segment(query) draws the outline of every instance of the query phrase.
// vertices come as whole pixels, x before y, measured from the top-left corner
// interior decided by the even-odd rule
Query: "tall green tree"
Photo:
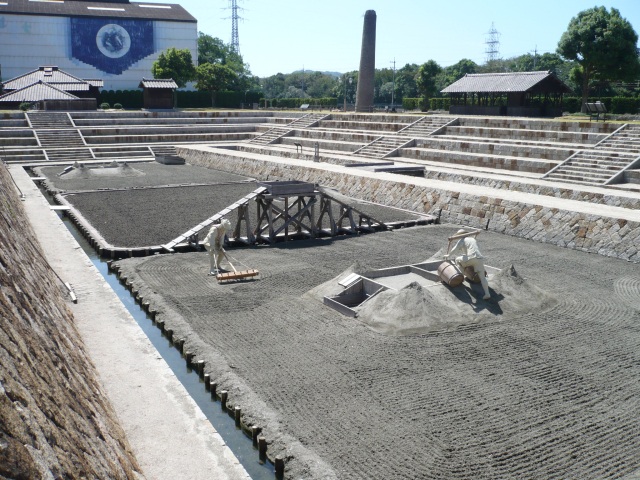
[[[415,78],[418,72],[419,66],[416,64],[407,64],[396,71],[396,103],[401,102],[403,98],[414,98],[418,96],[418,91]]]
[[[462,59],[455,64],[444,68],[443,68],[441,72],[437,77],[436,82],[436,86],[438,92],[461,78],[468,74],[476,73],[478,69],[478,65],[470,59]]]
[[[581,70],[582,90],[581,88],[583,110],[588,98],[591,81],[633,80],[640,74],[640,63],[637,50],[638,36],[629,22],[621,16],[619,11],[613,7],[609,12],[606,7],[595,7],[581,12],[571,20],[567,29],[562,35],[557,48],[557,53],[567,60],[573,60],[579,64]]]
[[[436,80],[437,76],[441,73],[442,69],[440,65],[433,60],[430,60],[419,67],[418,71],[415,78],[418,91],[426,98],[432,97],[437,93]]]
[[[203,91],[207,91],[211,93],[212,107],[215,107],[215,101],[217,92],[225,90],[232,90],[234,85],[238,78],[235,72],[225,65],[217,64],[205,63],[198,66],[196,70],[196,89]]]
[[[227,44],[219,38],[213,37],[202,32],[198,33],[198,64],[202,65],[206,63],[225,66],[232,70],[236,75],[236,79],[232,88],[237,91],[260,90],[260,85],[259,78],[252,76],[249,65],[244,62],[243,57],[232,48],[230,44]]]
[[[152,74],[155,79],[173,79],[180,88],[186,87],[186,83],[194,79],[195,75],[195,68],[193,64],[191,53],[188,49],[182,49],[169,48],[165,52],[161,52],[158,58],[152,65]]]

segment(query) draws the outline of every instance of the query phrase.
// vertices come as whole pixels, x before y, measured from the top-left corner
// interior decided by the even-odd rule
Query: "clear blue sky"
[[[377,15],[376,68],[391,68],[394,57],[397,69],[408,63],[422,64],[432,58],[443,67],[451,65],[466,57],[480,64],[485,63],[488,33],[493,23],[499,34],[499,57],[506,58],[530,52],[554,52],[561,35],[577,12],[596,6],[615,7],[640,34],[640,0],[593,1],[583,0],[453,0],[238,0],[240,20],[238,25],[240,52],[254,75],[262,77],[303,69],[309,70],[346,72],[358,69],[365,10],[375,10]],[[161,3],[179,3],[198,19],[198,30],[231,43],[231,21],[230,0],[157,0]]]

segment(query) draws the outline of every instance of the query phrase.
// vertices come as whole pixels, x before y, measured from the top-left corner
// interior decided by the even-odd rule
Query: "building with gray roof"
[[[562,112],[562,96],[572,90],[550,71],[473,74],[468,74],[444,89],[440,92],[450,96],[451,100],[450,113],[460,115],[471,114],[486,115],[533,116],[559,116]]]
[[[84,0],[63,1],[45,0],[5,0],[0,3],[0,61],[2,78],[14,78],[41,65],[57,65],[74,77],[95,79],[104,83],[104,88],[111,90],[137,88],[141,78],[150,76],[153,63],[161,52],[171,47],[190,50],[195,63],[197,55],[197,20],[179,5],[123,0],[88,1]]]

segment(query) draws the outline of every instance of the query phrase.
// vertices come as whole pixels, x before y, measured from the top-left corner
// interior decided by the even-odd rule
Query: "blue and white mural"
[[[71,56],[106,73],[118,75],[145,57],[154,53],[154,28],[153,21],[140,20],[71,17]]]

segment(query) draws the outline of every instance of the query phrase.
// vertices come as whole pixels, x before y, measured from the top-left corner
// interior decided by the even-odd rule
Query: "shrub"
[[[100,109],[101,109],[105,110],[110,108],[110,104],[105,102],[100,104]]]
[[[611,100],[611,113],[617,114],[632,113],[638,113],[639,105],[638,98],[632,97],[613,97]]]
[[[115,103],[114,105],[114,109],[120,110],[123,109],[122,104],[118,103]]]
[[[403,109],[408,110],[414,110],[418,108],[418,101],[421,99],[415,98],[410,98],[407,97],[403,98],[402,103]]]
[[[31,104],[28,102],[24,102],[19,105],[19,109],[26,112],[27,111],[31,108]]]

